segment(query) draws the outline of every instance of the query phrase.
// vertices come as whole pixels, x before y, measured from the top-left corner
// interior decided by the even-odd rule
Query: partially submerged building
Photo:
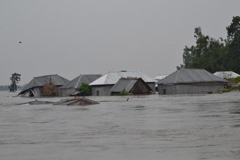
[[[240,77],[240,75],[232,71],[217,71],[219,72],[215,72],[214,75],[224,79],[232,79],[238,77]]]
[[[143,81],[147,83],[150,88],[155,92],[155,86],[156,80],[152,79],[154,78],[149,77],[142,73],[137,71],[119,71],[117,72],[109,72],[91,83],[90,84],[90,85],[92,89],[92,95],[95,96],[107,96],[111,95],[111,88],[117,83],[120,78],[134,77],[135,78],[142,78]]]
[[[119,80],[111,89],[111,95],[117,95],[121,93],[123,90],[126,93],[131,93],[135,95],[145,94],[149,94],[153,91],[152,90],[142,79],[143,78],[134,78],[128,77],[130,78],[123,78],[119,79]]]
[[[67,83],[60,88],[61,96],[66,96],[70,95],[75,92],[78,91],[79,87],[83,84],[81,83],[85,83],[89,84],[97,79],[103,75],[99,74],[82,74],[75,78],[71,81]]]
[[[48,83],[50,82],[52,83],[58,88],[66,84],[66,83],[70,81],[66,79],[56,74],[57,75],[47,75],[43,76],[35,77],[24,87],[18,95],[32,97],[41,97],[42,95],[43,86]]]
[[[87,98],[83,97],[84,98],[78,98],[66,99],[62,99],[59,101],[55,103],[52,104],[55,105],[66,105],[71,106],[69,105],[73,106],[77,106],[81,105],[85,106],[86,105],[90,105],[99,104],[98,102],[91,100]]]
[[[155,79],[157,82],[168,76],[169,75],[163,74],[165,75],[159,75],[155,77]],[[156,92],[158,89],[158,84],[156,82],[155,86]]]
[[[161,94],[197,94],[214,93],[212,92],[223,90],[224,86],[228,81],[218,77],[203,69],[187,69],[183,68],[176,71],[165,78],[158,82],[158,93]]]

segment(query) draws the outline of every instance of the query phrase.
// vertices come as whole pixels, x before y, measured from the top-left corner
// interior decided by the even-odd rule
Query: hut
[[[57,75],[47,75],[43,76],[35,77],[24,87],[18,95],[22,96],[35,97],[41,97],[42,95],[42,90],[44,85],[50,82],[51,82],[58,88],[66,84],[66,83],[70,81],[66,79],[56,74]]]
[[[151,88],[154,93],[155,91],[155,86],[156,80],[138,71],[118,71],[116,72],[109,72],[91,83],[90,84],[90,85],[92,89],[92,95],[95,96],[110,96],[111,94],[111,88],[117,83],[120,78],[134,77],[135,78],[142,78],[147,85]]]
[[[215,72],[214,75],[224,79],[232,79],[238,77],[240,77],[240,75],[232,71],[217,71],[219,72]]]
[[[82,74],[72,80],[61,87],[60,88],[60,93],[61,91],[60,95],[63,96],[68,96],[76,92],[82,84],[83,83],[87,83],[89,84],[100,77],[101,77],[101,74]]]
[[[119,80],[111,89],[111,95],[116,95],[120,94],[123,90],[127,93],[131,93],[135,95],[144,94],[148,94],[152,92],[152,89],[141,79],[143,78],[135,78],[129,77],[127,78],[123,78],[119,79]]]
[[[216,91],[221,91],[224,87],[224,86],[228,81],[218,77],[214,75],[203,69],[187,69],[183,68],[176,71],[158,82],[158,93],[161,94],[199,94],[212,93]]]

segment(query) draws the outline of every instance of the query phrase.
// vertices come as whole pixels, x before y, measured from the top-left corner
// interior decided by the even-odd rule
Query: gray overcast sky
[[[22,74],[22,79],[20,84],[28,83],[34,76],[39,76],[49,74],[58,74],[70,80],[81,74],[92,73],[99,73],[104,74],[109,71],[128,70],[137,70],[153,77],[163,74],[169,74],[176,70],[176,66],[182,63],[182,56],[184,45],[190,46],[194,44],[195,40],[193,36],[194,28],[200,26],[204,34],[216,38],[221,37],[226,38],[226,28],[231,22],[233,16],[240,15],[240,0],[146,0],[0,0],[0,84],[10,84],[9,76],[15,72]]]

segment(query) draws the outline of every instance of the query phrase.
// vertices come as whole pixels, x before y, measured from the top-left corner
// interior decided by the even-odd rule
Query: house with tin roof
[[[111,94],[111,88],[120,80],[118,79],[130,77],[133,78],[142,78],[151,89],[155,92],[155,83],[157,82],[155,79],[148,76],[138,71],[118,71],[114,72],[109,72],[101,77],[90,83],[90,85],[92,89],[92,95],[95,96],[110,96]]]
[[[100,77],[101,77],[101,74],[80,74],[80,75],[67,83],[61,87],[60,88],[61,96],[68,96],[79,90],[79,87],[83,84],[81,83],[85,83],[89,84]]]
[[[203,69],[191,69],[181,68],[158,82],[158,93],[161,94],[201,94],[212,93],[216,91],[221,91],[224,87],[224,85],[229,82],[228,81],[219,77],[218,77]]]
[[[57,88],[59,88],[69,82],[69,80],[60,76],[56,74],[54,75],[47,75],[36,77],[35,77],[22,89],[18,95],[22,96],[33,97],[40,97],[42,96],[42,92],[44,85],[50,82],[54,84]]]
[[[120,79],[119,80],[111,89],[111,95],[119,95],[123,90],[126,93],[133,93],[131,94],[136,95],[149,94],[153,91],[152,90],[141,78],[135,78],[130,77],[126,78],[122,78]]]

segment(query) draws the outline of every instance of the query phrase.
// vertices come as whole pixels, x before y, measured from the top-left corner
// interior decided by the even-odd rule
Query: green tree
[[[185,46],[183,54],[183,59],[184,67],[189,68],[191,68],[192,62],[192,58],[193,60],[191,52],[191,48],[189,48],[186,46]]]
[[[229,66],[231,70],[236,72],[239,73],[240,73],[240,64],[239,66],[240,58],[240,17],[238,16],[234,17],[233,16],[232,22],[227,28],[226,26],[227,32],[227,36],[229,44],[228,55],[227,55],[228,57],[230,66]]]
[[[88,96],[92,95],[92,91],[91,88],[88,83],[81,83],[83,84],[79,87],[79,91],[83,92],[84,94],[84,95]]]
[[[237,17],[233,17],[232,22],[227,28],[226,26],[227,32],[227,39],[219,38],[220,39],[215,39],[209,36],[205,36],[202,32],[201,28],[199,27],[195,28],[194,32],[194,36],[196,40],[196,44],[190,47],[185,46],[184,50],[183,51],[183,61],[185,68],[201,68],[213,73],[217,71],[225,71],[230,70],[235,72],[240,73],[240,64],[239,66],[240,58],[240,16],[235,16]]]
[[[196,45],[194,45],[190,47],[185,46],[183,54],[183,61],[185,68],[198,68],[205,69],[210,72],[214,73],[216,71],[220,70],[224,70],[226,64],[224,60],[226,44],[224,40],[222,38],[218,39],[211,38],[210,36],[205,36],[202,32],[200,27],[196,27],[194,31],[194,36],[196,39]]]
[[[10,92],[14,92],[17,91],[18,86],[17,85],[19,82],[21,78],[20,79],[21,75],[22,74],[15,73],[14,72],[10,78],[11,82],[11,85],[9,87]]]

